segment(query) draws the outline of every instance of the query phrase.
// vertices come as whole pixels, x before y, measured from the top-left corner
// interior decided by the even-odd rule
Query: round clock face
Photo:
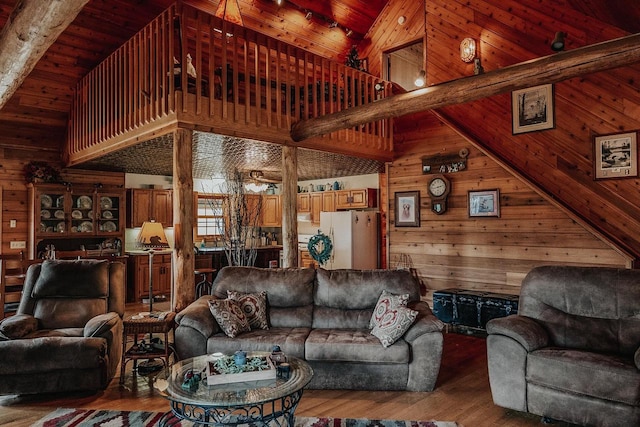
[[[445,181],[441,178],[434,178],[429,184],[429,189],[428,187],[429,192],[432,196],[437,197],[441,196],[445,193],[447,186]]]

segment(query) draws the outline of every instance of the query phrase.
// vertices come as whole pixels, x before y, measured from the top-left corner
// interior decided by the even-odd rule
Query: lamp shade
[[[168,241],[161,223],[153,221],[145,221],[142,226],[136,240],[138,247],[145,249],[164,248],[168,248],[169,246]]]
[[[232,23],[242,26],[244,26],[242,16],[241,16],[237,0],[221,0],[214,15],[225,20]]]

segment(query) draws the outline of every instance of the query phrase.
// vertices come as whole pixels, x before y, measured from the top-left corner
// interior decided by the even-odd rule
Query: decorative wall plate
[[[64,219],[64,211],[60,210],[56,210],[54,214],[55,218],[58,219]]]
[[[111,221],[107,221],[102,224],[102,230],[100,231],[109,232],[113,232],[117,231],[117,227],[115,223]]]
[[[41,206],[44,208],[51,208],[53,204],[52,198],[48,195],[46,194],[42,194],[40,198],[41,198]]]
[[[56,226],[56,231],[59,232],[64,232],[65,230],[65,222],[59,222]]]
[[[93,230],[93,224],[87,220],[79,225],[78,230],[81,232],[92,232]]]
[[[100,198],[100,205],[101,209],[111,209],[113,205],[111,198],[104,196]]]
[[[81,209],[91,209],[92,207],[92,200],[90,197],[86,196],[80,196],[77,200],[77,207]]]
[[[50,211],[46,210],[42,209],[44,210],[41,210],[41,218],[45,219],[49,219],[51,216]]]
[[[82,219],[82,212],[78,210],[74,210],[71,215],[73,219]]]
[[[56,207],[61,208],[65,207],[64,206],[64,195],[60,196],[56,199]]]

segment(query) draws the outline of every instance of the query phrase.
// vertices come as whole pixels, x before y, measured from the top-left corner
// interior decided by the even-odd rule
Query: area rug
[[[146,427],[157,426],[164,414],[157,412],[133,411],[89,410],[59,408],[36,422],[33,426],[38,427]],[[294,427],[460,427],[456,422],[426,421],[405,421],[338,418],[322,418],[297,416]],[[183,421],[170,425],[182,427],[190,427],[194,424]]]

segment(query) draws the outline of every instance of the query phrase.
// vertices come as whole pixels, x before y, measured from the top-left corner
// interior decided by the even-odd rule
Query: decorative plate
[[[54,232],[54,228],[52,227],[47,227],[45,231],[45,232],[50,233]]]
[[[59,222],[56,226],[56,231],[59,232],[64,232],[65,230],[65,222]]]
[[[113,204],[111,198],[105,196],[100,198],[100,205],[101,209],[111,209]]]
[[[55,218],[58,219],[64,219],[64,211],[60,210],[56,210],[54,214]]]
[[[42,194],[41,197],[41,206],[44,208],[51,208],[53,204],[52,198],[48,195],[46,194]]]
[[[86,196],[80,196],[77,200],[77,207],[81,209],[91,209],[92,207],[92,200],[90,197]]]
[[[46,210],[42,209],[44,210],[41,210],[41,218],[48,219],[52,216],[51,215],[50,211]]]
[[[46,232],[47,228],[45,224],[44,223],[40,223],[40,232]]]
[[[61,208],[65,207],[64,206],[64,195],[60,196],[56,199],[56,207]]]
[[[78,210],[74,210],[71,215],[73,219],[82,219],[82,212]]]
[[[71,227],[71,232],[74,233],[78,232],[78,228],[76,226],[72,226],[74,227]]]
[[[111,211],[106,211],[102,212],[102,217],[106,219],[112,219],[113,217],[113,215]]]
[[[91,210],[90,209],[87,213],[87,218],[92,219],[93,217],[93,211]]]
[[[107,232],[113,232],[117,231],[117,227],[115,223],[111,221],[107,221],[102,224],[102,231]]]
[[[93,224],[87,220],[79,225],[78,230],[81,232],[92,232],[93,230]]]

